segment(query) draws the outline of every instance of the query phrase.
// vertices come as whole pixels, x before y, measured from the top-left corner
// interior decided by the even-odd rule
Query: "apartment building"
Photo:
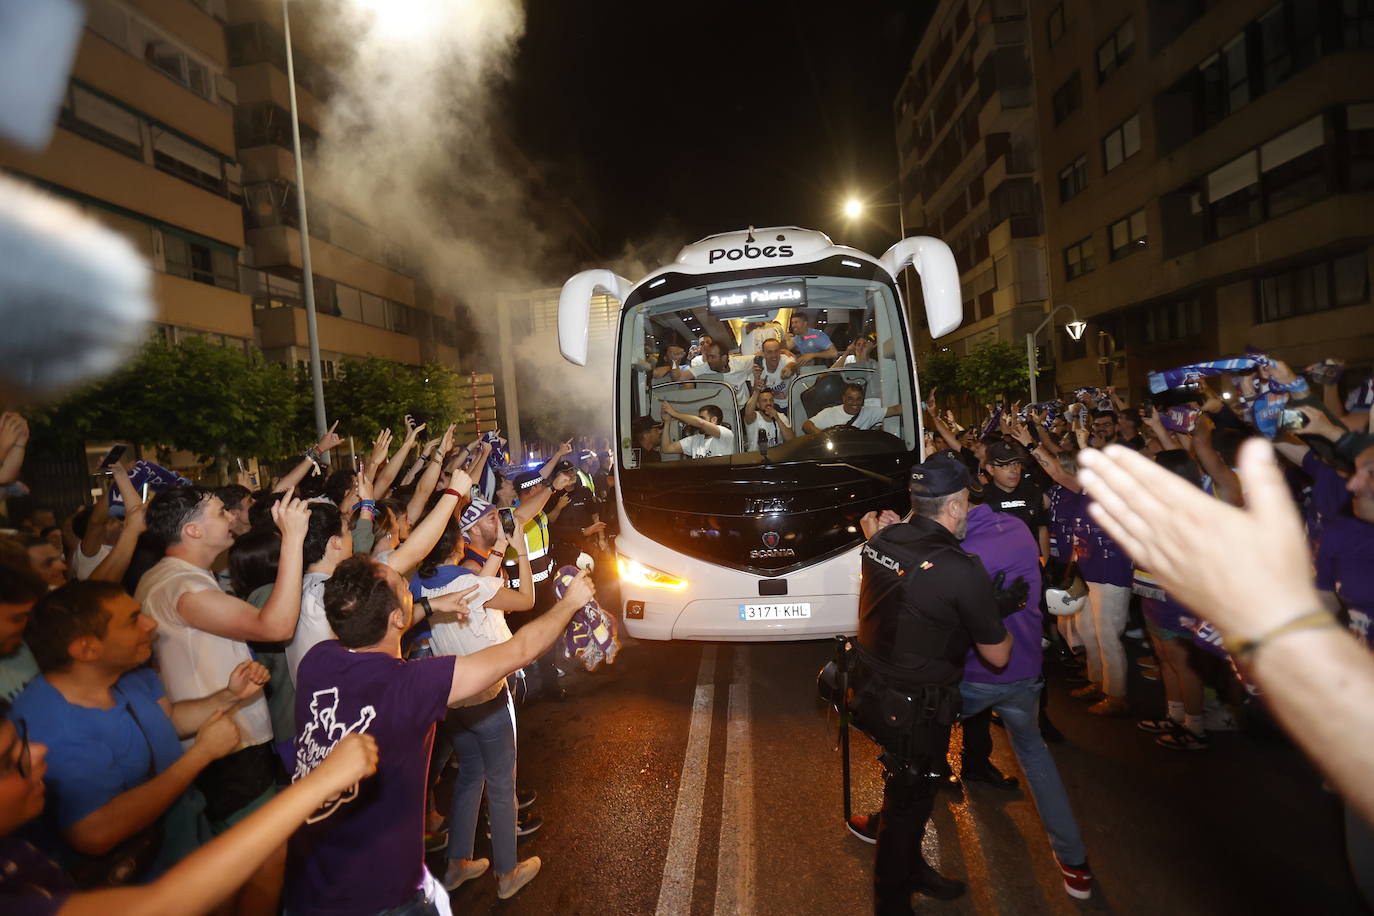
[[[235,84],[230,79],[221,0],[89,0],[86,23],[53,137],[46,151],[28,155],[0,145],[0,165],[79,205],[84,211],[127,237],[153,266],[158,331],[170,340],[202,334],[233,346],[250,347],[255,337],[251,297],[241,289],[238,268],[245,242],[242,212],[243,188],[234,135]]]
[[[1059,389],[1101,382],[1099,358],[1114,362],[1118,382],[1138,391],[1148,370],[1258,347],[1300,366],[1331,355],[1366,368],[1374,362],[1374,308],[1370,308],[1370,250],[1374,223],[1374,6],[1339,0],[1029,0],[1029,16],[1053,303],[1070,304],[1090,327],[1080,344],[1057,334]]]
[[[991,339],[1018,344],[1041,322],[1049,294],[1037,160],[1036,123],[1025,0],[941,0],[920,42],[894,102],[900,181],[900,199],[909,235],[924,233],[944,239],[953,249],[960,271],[964,310],[962,327],[937,343],[962,354]],[[913,328],[925,328],[920,307],[912,311]],[[932,345],[927,334],[918,349]]]

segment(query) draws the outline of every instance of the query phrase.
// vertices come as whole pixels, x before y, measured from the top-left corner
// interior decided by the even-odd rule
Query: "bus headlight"
[[[620,578],[624,583],[668,590],[681,590],[686,588],[688,584],[687,580],[669,574],[619,554],[617,554]]]

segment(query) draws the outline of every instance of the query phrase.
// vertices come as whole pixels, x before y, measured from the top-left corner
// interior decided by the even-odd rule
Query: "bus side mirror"
[[[948,245],[939,239],[927,236],[918,236],[904,239],[895,244],[882,257],[879,261],[895,280],[906,266],[913,266],[920,276],[927,320],[932,338],[938,338],[958,328],[962,320],[962,304],[957,263]]]
[[[558,319],[560,351],[566,360],[580,366],[586,366],[588,348],[588,329],[591,298],[598,293],[608,295],[623,303],[632,287],[631,282],[606,269],[594,269],[580,272],[565,282],[560,293]]]

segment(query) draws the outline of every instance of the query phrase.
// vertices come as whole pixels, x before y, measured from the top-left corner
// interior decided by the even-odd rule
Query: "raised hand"
[[[391,429],[383,428],[374,440],[369,465],[374,468],[379,467],[388,456],[392,439]]]
[[[131,532],[130,536],[137,536],[147,530],[146,510],[149,503],[143,502],[133,506],[125,506],[124,531]]]
[[[479,589],[479,585],[475,584],[465,589],[430,598],[430,605],[435,613],[436,622],[465,622],[470,616],[472,609],[468,601]]]
[[[253,661],[245,661],[237,665],[230,675],[226,689],[237,700],[242,700],[253,696],[260,692],[270,679],[270,673],[266,667],[260,663]]]
[[[378,751],[376,741],[372,736],[362,733],[351,733],[335,744],[323,761],[304,778],[319,785],[329,798],[350,789],[364,778],[375,774],[378,764]]]
[[[566,456],[572,452],[572,440],[570,439],[563,442],[558,448],[557,453],[559,457]]]
[[[240,741],[240,732],[238,726],[231,717],[226,716],[223,710],[217,710],[203,723],[197,732],[194,747],[208,754],[212,760],[220,759],[236,749]]]
[[[306,501],[296,497],[286,496],[272,505],[271,514],[273,521],[281,532],[283,543],[291,541],[303,542],[308,526],[310,508]]]
[[[338,425],[338,419],[335,422],[319,441],[316,446],[319,452],[324,453],[341,444],[344,440],[334,432]]]
[[[589,573],[584,569],[568,586],[564,594],[564,600],[572,602],[579,606],[584,606],[594,598],[595,592]]]
[[[469,474],[464,469],[456,468],[450,474],[446,488],[455,490],[462,494],[467,494],[473,486],[473,482]]]

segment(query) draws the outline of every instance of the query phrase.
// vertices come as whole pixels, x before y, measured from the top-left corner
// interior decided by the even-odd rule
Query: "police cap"
[[[969,487],[970,481],[968,470],[962,462],[944,453],[938,453],[911,468],[909,487],[912,495],[924,498],[936,498],[956,493]]]

